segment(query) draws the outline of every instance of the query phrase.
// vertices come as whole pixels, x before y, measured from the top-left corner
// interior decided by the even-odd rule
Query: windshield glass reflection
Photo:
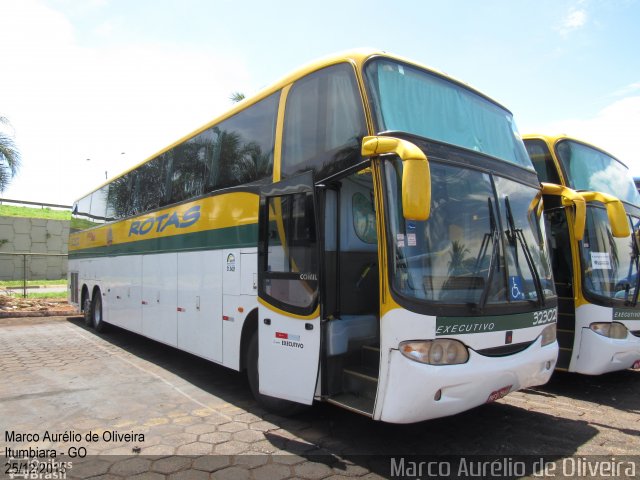
[[[563,140],[557,144],[556,151],[569,180],[569,186],[576,190],[598,191],[613,195],[623,201],[636,205],[640,205],[640,198],[632,177],[627,167],[617,160],[601,151],[586,145],[570,140]]]
[[[366,81],[371,95],[372,107],[375,114],[378,131],[401,131],[487,154],[533,171],[533,166],[527,154],[510,112],[467,87],[422,69],[392,60],[376,58],[367,63],[365,70]]]
[[[430,219],[422,222],[403,219],[400,194],[402,165],[399,160],[387,162],[386,174],[393,252],[391,256],[394,287],[400,294],[414,299],[445,304],[468,304],[480,309],[486,305],[508,302],[540,302],[554,294],[545,241],[544,225],[541,221],[541,201],[537,190],[512,181],[473,170],[431,162],[432,200]],[[507,209],[511,212],[508,220]]]
[[[581,247],[583,271],[583,287],[586,292],[599,296],[634,303],[636,302],[639,260],[638,249],[638,219],[634,219],[633,226],[633,236],[622,238],[613,237],[605,209],[591,205],[587,209],[587,220],[585,232]]]

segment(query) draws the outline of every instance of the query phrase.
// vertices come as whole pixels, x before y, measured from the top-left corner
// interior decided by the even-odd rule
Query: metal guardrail
[[[37,202],[18,200],[8,199],[4,198],[0,198],[0,205],[6,202],[9,203],[41,206],[41,208],[49,207],[65,209],[69,209],[69,210],[73,207],[69,205],[50,204],[52,203]]]
[[[22,256],[23,275],[23,279],[22,277],[23,284],[22,288],[23,292],[23,298],[27,298],[27,284],[28,278],[27,261],[27,257],[37,256],[44,257],[68,257],[68,254],[35,253],[28,252],[0,252],[0,256]]]

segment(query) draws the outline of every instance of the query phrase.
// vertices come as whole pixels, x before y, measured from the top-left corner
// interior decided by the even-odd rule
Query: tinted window
[[[577,190],[599,191],[615,196],[621,200],[636,205],[640,205],[640,199],[631,175],[627,167],[616,159],[603,151],[581,143],[569,140],[563,140],[556,144],[556,152],[570,187]]]
[[[293,195],[269,198],[267,205],[268,210],[267,255],[263,289],[264,293],[289,310],[299,313],[309,312],[314,308],[318,292],[315,220],[312,195],[302,193]]]
[[[134,214],[133,201],[133,191],[135,183],[136,172],[131,172],[116,179],[110,183],[107,204],[107,218],[111,220],[115,218],[123,218]]]
[[[196,136],[172,150],[173,158],[171,203],[176,202],[218,189],[261,180],[272,175],[275,130],[279,93],[276,93],[228,119]]]
[[[379,131],[392,130],[407,132],[453,145],[488,154],[528,169],[532,167],[510,112],[499,105],[460,84],[418,68],[391,60],[378,58],[369,62],[364,70]]]
[[[73,212],[74,217],[81,218],[90,219],[91,203],[91,195],[88,195],[77,201],[74,207]]]
[[[352,67],[347,64],[340,64],[314,73],[296,82],[292,88],[287,100],[283,145],[282,178],[313,169],[316,179],[325,178],[359,161],[361,139],[366,133],[366,126],[359,92]]]
[[[275,128],[279,96],[278,92],[213,127],[206,130],[117,179],[111,183],[107,199],[107,217],[112,219],[130,216],[192,198],[219,189],[268,178],[272,175]]]
[[[93,221],[101,223],[105,223],[106,207],[108,191],[109,187],[107,185],[92,193],[90,215]]]
[[[548,147],[544,141],[540,140],[527,140],[524,140],[524,142],[527,152],[533,163],[535,169],[540,181],[557,184],[561,184],[555,165]]]

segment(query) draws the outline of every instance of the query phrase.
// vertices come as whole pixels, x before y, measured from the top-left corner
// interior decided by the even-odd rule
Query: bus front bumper
[[[605,373],[622,370],[634,367],[638,368],[640,360],[640,339],[629,332],[626,339],[612,339],[599,334],[588,328],[582,328],[579,351],[569,371],[590,375],[599,375]]]
[[[500,398],[509,392],[546,383],[554,370],[558,353],[557,341],[542,348],[540,337],[533,344],[523,351],[509,356],[497,357],[485,357],[471,350],[468,362],[460,365],[434,366],[416,362],[405,357],[397,350],[391,350],[389,357],[389,367],[383,396],[379,395],[374,415],[375,419],[393,423],[411,423],[456,414]]]

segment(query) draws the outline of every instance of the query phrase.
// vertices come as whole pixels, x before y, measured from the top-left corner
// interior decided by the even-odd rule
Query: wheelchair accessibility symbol
[[[525,300],[525,295],[523,289],[522,281],[521,277],[517,276],[509,276],[509,284],[510,300]]]

